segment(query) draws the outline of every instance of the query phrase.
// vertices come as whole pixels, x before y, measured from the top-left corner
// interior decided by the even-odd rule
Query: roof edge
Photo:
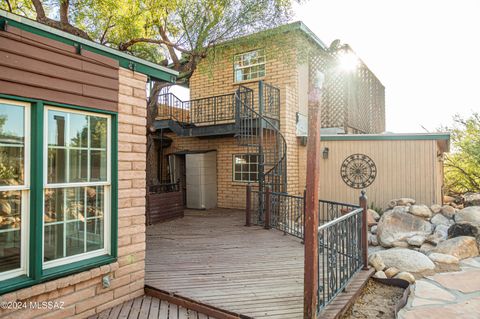
[[[1,9],[0,10],[0,18],[2,17],[11,22],[13,27],[17,27],[28,32],[38,30],[41,36],[45,35],[40,33],[47,33],[52,35],[54,39],[65,43],[65,41],[85,45],[81,48],[83,48],[89,51],[103,55],[118,60],[123,68],[129,66],[120,60],[127,60],[131,62],[140,64],[141,68],[135,69],[138,73],[142,73],[155,78],[159,76],[158,72],[168,73],[169,79],[165,76],[160,79],[174,82],[179,74],[179,72],[172,70],[168,68],[123,52],[97,43],[93,41],[85,39],[51,27],[22,16],[10,13]]]
[[[364,134],[326,135],[321,136],[321,141],[339,141],[374,140],[441,140],[450,141],[450,133],[400,133],[398,134]]]

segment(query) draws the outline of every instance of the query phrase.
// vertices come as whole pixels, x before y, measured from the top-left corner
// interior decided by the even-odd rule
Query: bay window
[[[49,106],[40,101],[5,96],[0,97],[0,294],[51,279],[113,262],[116,256],[116,119],[116,113],[61,105]]]

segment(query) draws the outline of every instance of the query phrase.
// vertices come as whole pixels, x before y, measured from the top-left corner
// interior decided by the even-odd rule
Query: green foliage
[[[93,40],[102,44],[117,48],[156,63],[168,64],[181,74],[180,78],[187,80],[196,69],[199,62],[220,43],[249,34],[281,25],[288,21],[292,15],[292,4],[294,0],[45,0],[38,4],[38,0],[0,0],[1,8],[33,18],[38,17],[31,1],[35,1],[44,11],[48,19],[38,20],[42,22],[47,21],[51,26],[63,28],[68,32],[74,32],[78,29],[85,32]],[[62,7],[66,3],[68,21],[55,22],[61,17]],[[257,37],[250,41],[258,41]]]
[[[448,194],[456,195],[468,192],[480,192],[480,113],[473,113],[471,116],[465,119],[457,115],[454,118],[454,125],[446,128],[451,134],[452,152],[445,157],[445,186]]]

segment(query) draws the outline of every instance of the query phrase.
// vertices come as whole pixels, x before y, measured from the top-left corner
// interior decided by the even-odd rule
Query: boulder
[[[410,283],[411,284],[415,283],[415,278],[411,273],[407,272],[400,272],[393,278],[397,279],[401,279],[406,281]]]
[[[455,215],[455,221],[456,223],[460,223],[465,222],[473,224],[477,226],[480,226],[480,206],[470,206],[458,211]]]
[[[431,260],[438,263],[451,264],[457,264],[459,263],[459,259],[457,257],[450,255],[439,253],[430,253],[428,256]]]
[[[446,217],[452,219],[454,216],[456,212],[456,209],[453,207],[449,205],[444,205],[443,207],[442,205],[441,213]]]
[[[377,232],[377,225],[375,225],[371,227],[370,231],[372,234],[376,234]]]
[[[380,219],[380,216],[375,210],[369,209],[367,211],[367,220],[369,225],[374,224]]]
[[[383,279],[387,279],[387,278],[386,274],[382,271],[377,271],[374,275],[373,277]]]
[[[373,234],[368,234],[368,241],[370,245],[374,246],[378,246],[378,243],[377,236]]]
[[[389,278],[391,278],[398,274],[400,271],[395,267],[390,267],[384,271],[385,275]]]
[[[437,214],[441,212],[442,208],[442,206],[437,204],[434,204],[430,206],[431,211],[435,214]]]
[[[420,217],[425,218],[429,218],[432,216],[432,212],[428,206],[424,205],[413,205],[409,207],[409,212],[414,215]]]
[[[412,246],[420,247],[425,242],[426,238],[425,236],[417,235],[415,235],[407,240],[407,243]]]
[[[401,213],[407,213],[409,212],[409,208],[411,207],[408,206],[396,206],[392,209],[394,212]]]
[[[447,239],[448,237],[448,230],[449,226],[443,225],[439,225],[435,227],[435,230],[433,234],[429,235],[426,239],[426,241],[432,243],[436,245],[441,242]]]
[[[371,255],[370,255],[368,260],[370,265],[374,267],[376,271],[383,271],[384,268],[385,270],[385,265],[382,259],[378,254],[378,252]]]
[[[419,250],[421,253],[426,254],[435,248],[435,246],[429,243],[426,243],[422,244]]]
[[[464,205],[465,207],[474,206],[480,206],[480,193],[476,193],[472,194],[468,194],[464,196]]]
[[[450,225],[450,221],[448,218],[441,214],[437,214],[431,218],[430,222],[435,225],[444,225],[448,226]]]
[[[388,203],[388,207],[390,208],[394,208],[396,206],[409,206],[415,204],[415,200],[410,198],[399,198],[401,199],[396,199],[392,200]]]
[[[461,236],[459,237],[452,238],[438,244],[436,248],[432,250],[432,252],[445,254],[454,256],[459,259],[463,259],[471,257],[475,257],[478,256],[479,252],[476,241],[475,237],[465,236]]]
[[[392,244],[393,247],[398,248],[408,248],[409,246],[409,244],[405,241],[394,241]]]
[[[479,230],[478,227],[468,223],[462,223],[460,224],[455,224],[451,226],[448,230],[448,238],[453,238],[463,236],[469,236],[478,238],[479,234]]]
[[[399,271],[416,272],[422,272],[427,270],[431,270],[435,268],[434,264],[428,257],[421,253],[413,250],[402,248],[395,248],[382,251],[375,253],[377,261],[379,258],[387,268],[396,267]]]
[[[445,195],[444,194],[443,201],[443,202],[447,204],[452,203],[455,201],[455,198],[451,196]]]
[[[380,219],[377,229],[378,243],[384,247],[392,247],[394,242],[399,241],[403,241],[415,235],[427,236],[432,233],[432,225],[427,221],[408,213],[403,213],[395,210],[391,210],[384,213]]]

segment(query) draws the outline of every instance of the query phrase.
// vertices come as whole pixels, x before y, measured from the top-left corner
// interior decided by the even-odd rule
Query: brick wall
[[[118,244],[118,261],[114,263],[37,285],[0,296],[0,301],[55,301],[64,302],[64,309],[54,310],[24,310],[10,311],[0,310],[0,318],[68,318],[86,318],[144,293],[145,245],[145,195],[146,139],[145,135],[146,117],[146,103],[145,94],[146,76],[123,69],[120,70],[119,110],[118,157],[119,177]],[[109,288],[102,288],[102,278],[105,274],[111,277],[111,284]]]
[[[300,110],[303,114],[308,108],[305,97],[308,90],[304,76],[308,70],[305,60],[299,55],[304,54],[313,48],[303,37],[296,34],[277,35],[275,39],[268,41],[263,45],[243,46],[224,51],[221,56],[216,59],[215,63],[203,62],[190,80],[190,93],[192,99],[230,93],[234,92],[238,86],[233,79],[233,55],[264,47],[267,55],[266,74],[262,80],[279,88],[281,93],[280,118],[281,131],[287,143],[287,172],[288,192],[294,194],[302,194],[305,184],[306,154],[306,147],[300,145],[300,141],[296,136],[296,113]],[[182,150],[217,149],[218,189],[218,207],[244,207],[244,185],[232,182],[232,153],[246,151],[236,146],[234,138],[214,138],[210,139],[180,138],[173,134],[169,136],[174,140],[173,148],[177,151]],[[243,82],[241,84],[256,90],[258,80]],[[279,46],[278,44],[291,43],[287,46]]]
[[[173,133],[165,134],[173,139],[173,143],[169,148],[165,150],[165,154],[186,150],[192,151],[205,150],[217,150],[217,206],[223,208],[245,208],[246,195],[245,193],[247,183],[241,182],[234,182],[232,173],[233,171],[233,154],[242,154],[246,153],[246,149],[237,145],[237,142],[234,137],[213,138],[207,139],[203,138],[181,137],[176,137]]]

